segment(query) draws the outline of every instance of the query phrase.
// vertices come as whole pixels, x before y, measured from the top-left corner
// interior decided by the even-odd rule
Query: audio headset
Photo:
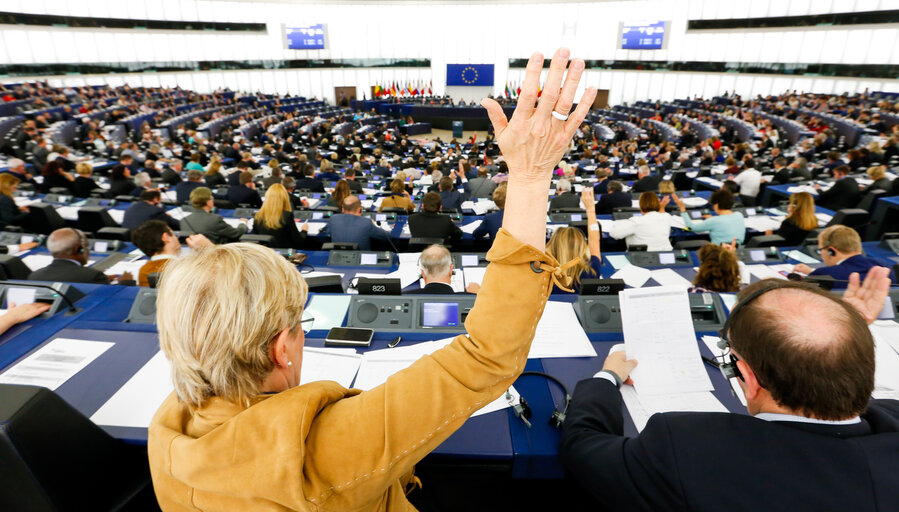
[[[799,288],[793,281],[771,280],[771,283],[756,290],[749,294],[734,306],[719,333],[718,348],[723,351],[721,355],[716,356],[716,362],[722,374],[729,383],[732,378],[744,379],[737,365],[738,358],[733,354],[728,333],[735,317],[749,304],[765,293],[776,289],[793,288]],[[731,388],[732,393],[736,396],[736,392]]]
[[[554,409],[548,423],[555,428],[560,428],[565,420],[567,415],[567,410],[571,400],[571,396],[566,387],[560,380],[553,376],[546,373],[534,371],[525,371],[520,374],[521,377],[529,375],[538,376],[545,378],[555,383],[562,389],[565,394],[565,402],[561,411],[554,405]],[[508,403],[512,406],[514,414],[524,423],[527,428],[531,428],[531,422],[529,421],[532,416],[532,411],[524,396],[520,395],[517,405],[508,389],[504,396]]]

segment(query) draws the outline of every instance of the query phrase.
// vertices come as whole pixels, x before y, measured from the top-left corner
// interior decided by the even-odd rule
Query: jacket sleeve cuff
[[[537,249],[530,245],[524,243],[515,238],[504,228],[500,228],[497,233],[496,237],[487,255],[487,261],[513,265],[534,262],[544,262],[554,267],[559,265],[556,259],[544,251]]]

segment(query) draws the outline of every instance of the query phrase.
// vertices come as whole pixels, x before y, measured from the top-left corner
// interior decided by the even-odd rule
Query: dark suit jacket
[[[632,188],[632,192],[641,193],[647,191],[658,191],[660,180],[661,182],[661,177],[651,174],[638,180],[633,184]]]
[[[229,187],[226,199],[236,206],[242,203],[249,204],[252,208],[257,208],[261,207],[262,202],[258,192],[244,185],[240,185]]]
[[[110,181],[110,187],[107,192],[107,196],[113,198],[122,195],[130,195],[137,188],[135,183],[130,179],[123,179],[123,180]]]
[[[4,227],[8,225],[19,225],[28,217],[29,213],[21,211],[15,203],[14,199],[4,194],[0,194],[0,224]]]
[[[886,261],[861,255],[856,255],[846,259],[837,265],[826,267],[821,267],[814,270],[810,275],[814,276],[819,275],[825,275],[833,277],[835,280],[848,281],[850,275],[854,272],[859,273],[860,279],[863,282],[868,272],[873,266],[880,266],[888,268],[892,268],[892,264]],[[847,288],[847,282],[834,282],[834,288]],[[893,283],[897,282],[895,273],[891,270],[890,277]]]
[[[423,212],[417,214],[409,215],[408,220],[410,231],[412,237],[439,238],[446,240],[457,241],[462,237],[462,230],[447,216],[429,212]]]
[[[227,185],[227,180],[223,174],[219,173],[214,174],[206,174],[204,177],[205,185],[211,189],[221,186]]]
[[[82,266],[75,262],[69,260],[59,259],[54,259],[52,263],[46,267],[33,272],[29,276],[27,280],[54,282],[109,284],[109,279],[101,272],[95,269]]]
[[[175,186],[176,200],[180,203],[188,203],[190,200],[190,193],[197,188],[204,187],[204,183],[200,182],[182,181]]]
[[[301,178],[303,179],[296,180],[295,190],[308,190],[314,192],[325,192],[322,182],[316,179],[308,177]]]
[[[442,200],[442,206],[443,210],[453,210],[460,211],[463,200],[461,193],[455,190],[447,191],[439,192]]]
[[[180,230],[180,225],[179,221],[166,214],[164,209],[158,206],[149,203],[145,201],[136,201],[125,211],[122,226],[127,229],[135,229],[147,221],[152,220],[159,220],[164,222],[174,230]]]
[[[307,234],[306,232],[298,229],[292,211],[285,211],[282,216],[282,227],[275,229],[268,228],[264,223],[257,220],[254,223],[254,233],[274,236],[274,248],[286,248],[301,249],[305,241]]]
[[[608,193],[608,185],[610,181],[608,178],[594,185],[594,194],[597,196]]]
[[[403,292],[404,295],[415,294],[427,294],[431,295],[452,294],[457,294],[449,284],[433,282],[428,284],[423,288],[415,289]],[[462,294],[466,292],[458,292]]]
[[[61,174],[53,174],[49,176],[45,176],[40,188],[43,193],[49,193],[52,188],[60,187],[65,188],[71,193],[74,181],[70,181]],[[132,182],[132,189],[134,185]]]
[[[810,231],[804,230],[802,229],[790,219],[785,219],[781,224],[778,230],[773,233],[786,239],[786,246],[797,246],[802,244],[808,235]]]
[[[646,511],[719,511],[731,508],[742,510],[838,510],[869,511],[899,510],[899,429],[899,401],[872,400],[858,425],[827,425],[780,421],[771,422],[744,415],[725,413],[666,413],[653,415],[637,438],[623,438],[622,398],[615,386],[605,379],[587,379],[577,384],[563,429],[560,455],[563,465],[607,510]]]
[[[181,221],[182,226],[182,230],[189,234],[199,233],[204,235],[211,241],[216,244],[232,242],[237,240],[248,231],[247,226],[241,224],[237,227],[234,227],[225,222],[221,216],[201,210],[190,214]]]
[[[363,189],[363,188],[362,184],[354,180],[347,180],[347,183],[351,192],[357,195],[362,193]]]
[[[848,208],[855,208],[861,199],[858,184],[852,177],[844,177],[834,183],[832,187],[825,191],[820,191],[816,201],[819,206],[835,211]]]
[[[371,250],[371,239],[375,239],[388,240],[389,233],[379,228],[369,219],[371,218],[348,214],[338,214],[332,216],[327,227],[323,230],[330,234],[332,242],[357,243],[360,250]]]
[[[91,192],[96,189],[102,190],[93,179],[79,176],[74,179],[71,187],[73,195],[80,198],[85,198],[89,197]]]
[[[503,214],[504,210],[500,210],[497,212],[490,213],[484,216],[482,223],[473,231],[473,238],[478,239],[488,235],[490,240],[494,240],[498,231],[502,226]]]
[[[170,168],[167,168],[161,172],[161,178],[163,182],[169,185],[176,185],[182,181],[180,174]]]
[[[629,207],[633,205],[630,193],[623,192],[615,192],[602,195],[598,201],[595,208],[596,214],[611,214],[614,208]]]
[[[562,208],[580,208],[580,195],[573,192],[567,192],[554,197],[550,202],[549,209]]]

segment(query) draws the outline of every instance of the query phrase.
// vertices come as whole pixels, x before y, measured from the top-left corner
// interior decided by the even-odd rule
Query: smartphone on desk
[[[325,346],[359,346],[366,347],[370,346],[373,335],[373,330],[365,328],[357,328],[333,327],[328,333],[325,339]]]

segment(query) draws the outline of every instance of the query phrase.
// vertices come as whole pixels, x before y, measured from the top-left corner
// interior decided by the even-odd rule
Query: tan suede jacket
[[[501,229],[487,257],[490,262],[474,307],[465,323],[468,335],[458,335],[451,344],[390,377],[385,384],[366,392],[346,389],[333,382],[315,382],[272,395],[261,396],[247,409],[214,397],[193,414],[172,395],[161,406],[149,427],[148,452],[155,492],[163,511],[405,511],[414,509],[405,497],[406,486],[413,480],[413,466],[460,427],[472,413],[500,396],[523,370],[536,327],[558,272],[558,264],[552,257],[513,238]]]

